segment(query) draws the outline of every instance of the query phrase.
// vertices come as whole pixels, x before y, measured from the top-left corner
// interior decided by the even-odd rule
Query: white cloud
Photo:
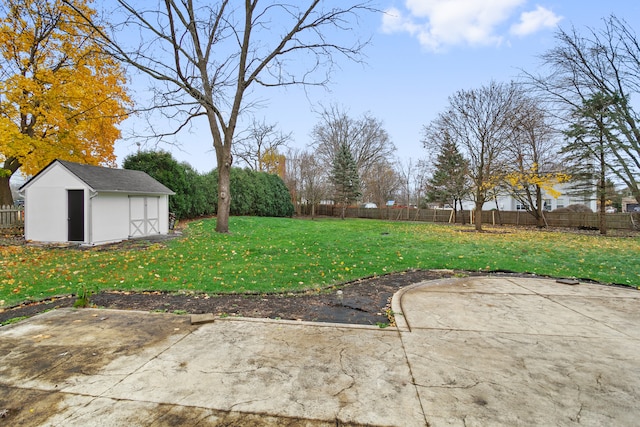
[[[538,5],[534,11],[528,12],[523,12],[520,17],[520,22],[511,27],[510,32],[515,35],[524,36],[531,34],[545,28],[553,28],[561,21],[562,17],[557,15],[550,10]]]
[[[384,32],[388,33],[401,32],[407,32],[411,34],[415,34],[419,30],[417,25],[413,23],[410,17],[405,17],[401,11],[393,7],[388,9],[387,9],[383,15],[382,27]]]
[[[503,42],[503,36],[497,32],[499,28],[508,22],[528,0],[405,0],[405,11],[395,7],[387,9],[382,22],[382,30],[386,33],[408,33],[417,38],[424,47],[433,51],[439,51],[455,45],[498,45]],[[547,9],[539,6],[535,11],[522,13],[518,24],[514,24],[511,28],[513,34],[522,35],[531,34],[539,29],[555,25],[561,19]]]

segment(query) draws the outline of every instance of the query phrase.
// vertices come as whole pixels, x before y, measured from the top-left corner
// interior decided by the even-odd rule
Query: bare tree
[[[239,158],[247,164],[252,170],[268,172],[270,168],[265,163],[265,158],[276,153],[292,139],[292,133],[286,134],[277,129],[277,124],[266,124],[264,121],[260,122],[254,119],[246,131],[238,135],[232,147],[232,153],[235,158]]]
[[[365,170],[361,178],[363,197],[365,201],[375,202],[378,207],[384,206],[387,201],[394,199],[401,185],[401,178],[390,161],[386,159],[382,159]]]
[[[216,232],[229,232],[230,172],[233,159],[232,146],[239,118],[243,109],[256,105],[251,102],[251,88],[296,85],[326,85],[338,56],[358,61],[366,43],[358,40],[349,44],[357,30],[354,26],[360,13],[374,11],[368,1],[329,7],[319,0],[292,2],[260,0],[230,1],[164,0],[153,4],[116,0],[126,19],[114,25],[110,33],[102,32],[105,47],[116,58],[156,80],[155,107],[169,110],[171,117],[182,120],[174,132],[187,127],[196,117],[203,116],[207,119],[216,155],[218,175],[218,202]],[[121,37],[122,28],[137,29],[139,44],[130,46],[131,34]],[[98,28],[92,16],[84,16],[87,23]]]
[[[640,129],[638,125],[640,118],[633,106],[632,96],[640,92],[640,41],[630,26],[622,19],[612,16],[604,19],[604,29],[588,29],[585,35],[581,34],[574,28],[569,31],[559,30],[556,35],[558,45],[544,54],[541,60],[551,72],[545,75],[524,74],[528,83],[558,107],[558,115],[567,120],[567,127],[574,123],[573,113],[582,109],[595,96],[603,96],[616,102],[611,105],[612,125],[603,136],[613,156],[609,166],[618,179],[624,182],[638,202],[640,202]]]
[[[323,110],[320,117],[320,121],[314,128],[312,132],[313,144],[317,154],[326,165],[331,165],[332,161],[344,144],[352,154],[357,166],[358,174],[361,176],[377,162],[391,159],[396,149],[381,121],[373,117],[367,113],[358,119],[349,118],[348,113],[333,105]]]
[[[285,182],[292,196],[297,214],[301,214],[301,206],[304,205],[310,206],[311,210],[310,214],[312,218],[315,217],[316,207],[324,197],[329,196],[328,179],[327,169],[320,163],[316,155],[309,151],[303,151],[296,149],[289,149],[286,154],[286,161],[287,165],[285,178]]]
[[[301,191],[302,180],[301,175],[301,159],[303,154],[299,149],[293,148],[289,148],[285,153],[286,163],[285,174],[283,179],[291,195],[296,214],[300,215]]]
[[[461,90],[449,97],[449,107],[425,128],[425,138],[431,141],[450,141],[460,148],[469,162],[468,172],[473,188],[472,194],[475,202],[475,229],[482,231],[482,207],[490,198],[490,190],[501,182],[505,171],[506,148],[513,140],[515,134],[512,122],[517,113],[519,92],[515,84],[500,84],[492,81],[489,85],[473,90]]]
[[[410,210],[412,205],[419,206],[419,193],[422,189],[418,183],[423,181],[424,177],[421,173],[420,162],[416,162],[411,158],[404,161],[398,160],[397,163],[398,172],[401,178],[402,183],[401,188],[402,200],[407,210],[407,219],[410,219]]]
[[[325,197],[329,194],[326,169],[320,162],[315,154],[307,151],[300,154],[301,196],[305,203],[311,206],[311,218],[315,217],[315,206]]]
[[[430,169],[429,162],[425,158],[417,160],[415,168],[415,173],[413,181],[413,188],[414,197],[416,201],[416,206],[420,208],[424,207],[426,196],[426,188],[430,173]]]
[[[535,218],[539,228],[547,225],[544,215],[544,202],[542,198],[543,190],[548,194],[558,197],[559,193],[554,189],[554,185],[565,181],[568,176],[558,171],[558,135],[551,123],[551,119],[548,113],[537,99],[522,94],[519,101],[520,106],[512,121],[517,136],[507,148],[509,159],[505,183],[509,193]]]

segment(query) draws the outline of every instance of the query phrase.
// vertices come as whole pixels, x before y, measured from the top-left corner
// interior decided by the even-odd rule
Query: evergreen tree
[[[470,189],[467,173],[468,173],[468,162],[459,151],[457,145],[452,141],[448,139],[442,145],[435,164],[435,169],[432,176],[427,182],[426,190],[427,200],[431,202],[435,202],[443,204],[450,204],[454,210],[454,223],[457,215],[457,205],[459,201],[462,206],[462,199],[469,193]]]
[[[613,154],[614,150],[613,146],[617,143],[612,126],[615,119],[612,108],[618,101],[617,97],[613,97],[597,92],[584,102],[581,108],[574,110],[575,121],[566,133],[569,142],[563,149],[567,161],[570,165],[576,184],[572,190],[574,195],[591,195],[595,184],[599,206],[600,219],[599,226],[601,234],[606,234],[607,230],[605,216],[607,184],[607,172],[610,168],[609,159]]]
[[[331,181],[333,185],[334,195],[334,200],[342,206],[341,218],[344,219],[347,206],[358,199],[361,195],[360,188],[360,182],[357,170],[357,165],[347,145],[343,143],[334,157],[331,174]]]

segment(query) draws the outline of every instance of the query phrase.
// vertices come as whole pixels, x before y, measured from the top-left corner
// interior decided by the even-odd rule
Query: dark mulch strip
[[[429,270],[411,270],[409,271],[362,279],[319,291],[282,294],[237,294],[209,295],[194,293],[139,292],[103,291],[90,297],[91,306],[112,309],[169,312],[194,314],[211,313],[221,316],[236,316],[369,325],[381,325],[389,323],[390,299],[401,288],[424,281],[457,276],[472,276],[485,275],[517,277],[536,277],[533,275],[508,272],[460,272]],[[75,296],[64,296],[51,300],[27,303],[0,312],[0,323],[19,317],[29,317],[48,310],[74,306]]]

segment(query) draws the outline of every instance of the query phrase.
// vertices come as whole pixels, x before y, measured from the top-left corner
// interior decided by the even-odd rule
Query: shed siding
[[[160,234],[168,234],[169,230],[169,195],[161,195],[159,201],[159,220]]]
[[[112,242],[122,240],[128,238],[128,198],[127,194],[100,193],[90,201],[91,211],[91,227],[92,231],[91,242],[95,244]]]
[[[67,189],[85,189],[85,204],[88,193],[86,185],[59,165],[54,165],[46,174],[46,179],[39,178],[25,190],[25,239],[46,242],[66,242],[68,235]],[[85,239],[87,235],[88,227],[85,221]]]

